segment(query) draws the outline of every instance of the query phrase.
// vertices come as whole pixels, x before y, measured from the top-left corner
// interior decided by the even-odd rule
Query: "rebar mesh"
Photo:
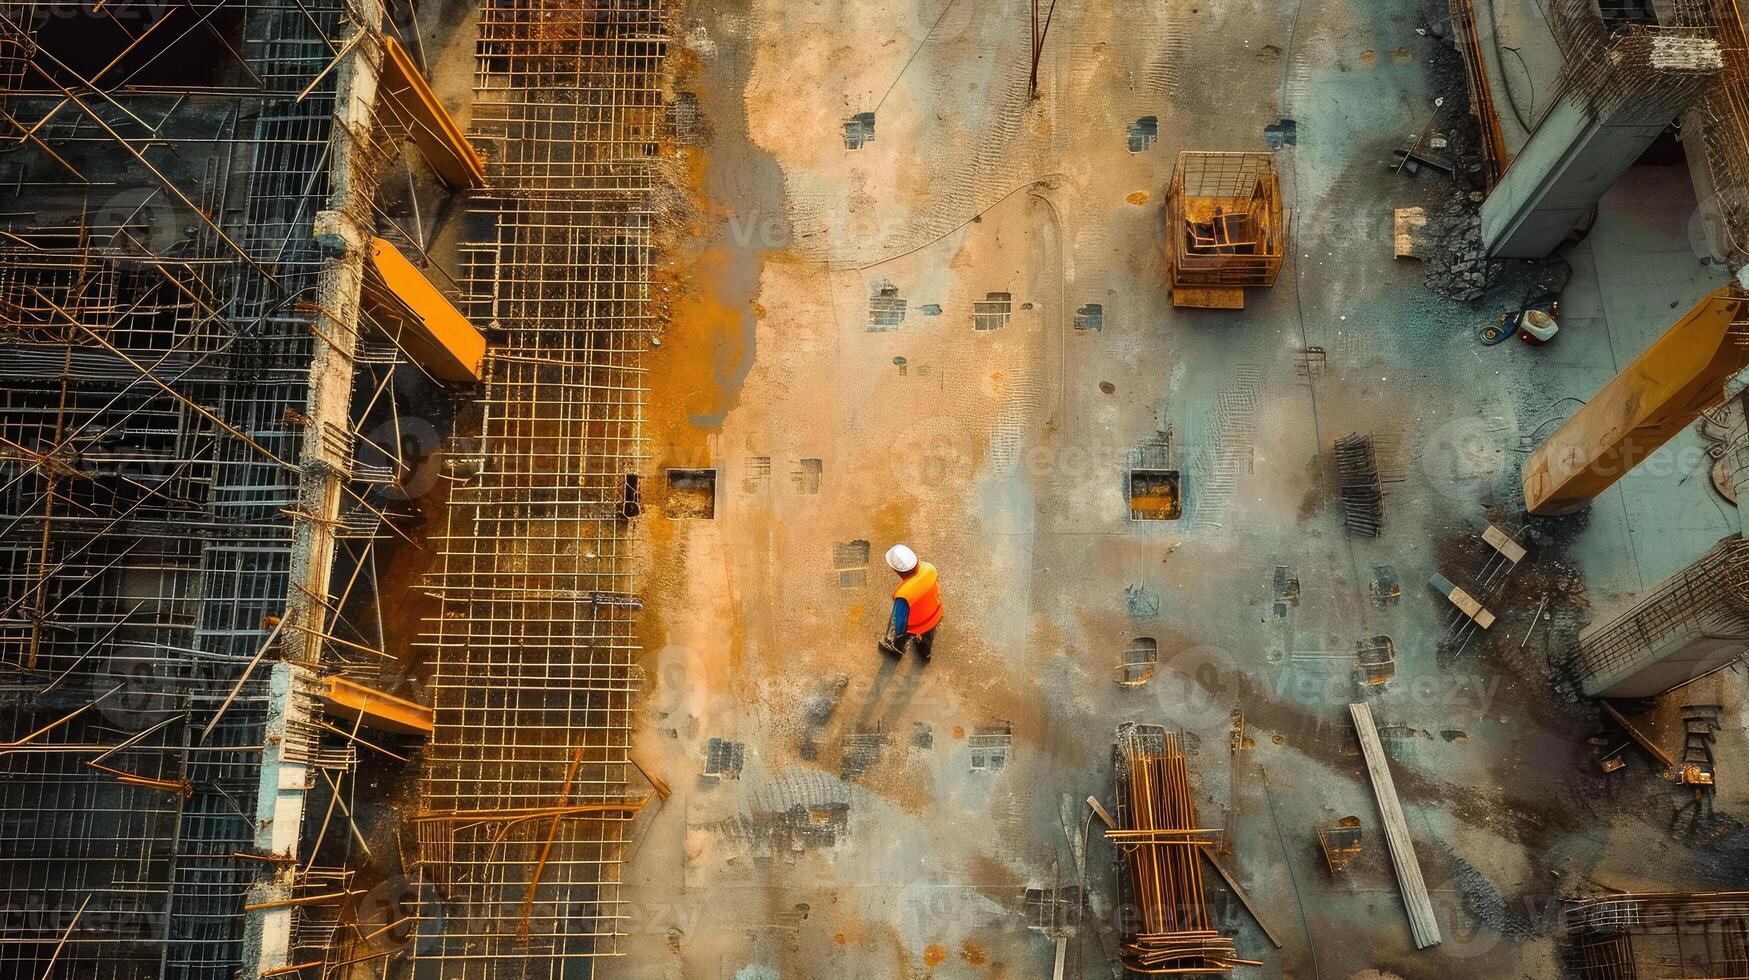
[[[659,0],[617,0],[579,5],[550,0],[491,0],[482,7],[474,120],[486,146],[491,190],[476,199],[469,220],[490,231],[463,246],[473,317],[495,328],[470,475],[455,484],[430,591],[442,601],[421,643],[431,652],[435,730],[426,749],[419,828],[421,909],[414,955],[419,976],[454,978],[571,976],[587,958],[617,954],[623,918],[620,863],[625,827],[637,805],[626,801],[631,711],[637,684],[631,539],[621,496],[643,459],[644,352],[655,330],[649,298],[653,171],[664,110],[660,87],[669,24]]]
[[[1579,639],[1577,666],[1580,679],[1589,690],[1594,684],[1612,683],[1660,660],[1676,645],[1697,639],[1737,637],[1749,645],[1749,541],[1734,536],[1721,542],[1695,563],[1667,579],[1625,613],[1610,622],[1588,629]]]
[[[1564,957],[1572,975],[1583,980],[1629,980],[1640,977],[1656,977],[1677,980],[1749,976],[1749,892],[1621,894],[1574,902],[1562,915]]]

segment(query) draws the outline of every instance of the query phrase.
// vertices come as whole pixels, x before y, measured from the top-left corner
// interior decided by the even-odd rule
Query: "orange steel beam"
[[[323,703],[330,714],[382,731],[405,734],[429,734],[433,731],[432,710],[413,702],[381,692],[340,676],[331,676],[324,679]]]
[[[1732,325],[1741,320],[1749,298],[1725,286],[1701,301],[1552,435],[1528,458],[1522,474],[1527,512],[1539,515],[1560,515],[1577,511],[1724,397],[1724,383],[1749,364],[1749,350],[1743,328]]]
[[[486,342],[483,336],[390,241],[373,237],[370,250],[371,268],[379,288],[366,288],[363,295],[372,314],[386,326],[399,325],[395,338],[407,354],[443,381],[480,382]]]
[[[410,136],[435,171],[450,185],[457,188],[478,188],[486,183],[484,161],[443,106],[406,50],[392,37],[384,36],[386,54],[382,74],[382,92],[393,104],[396,116],[404,122]]]

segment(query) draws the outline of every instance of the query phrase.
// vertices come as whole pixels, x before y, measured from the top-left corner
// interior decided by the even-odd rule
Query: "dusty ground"
[[[1638,758],[1607,782],[1595,771],[1593,709],[1562,700],[1546,663],[1583,620],[1621,606],[1739,525],[1675,452],[1601,498],[1589,521],[1538,527],[1532,557],[1499,594],[1495,635],[1439,654],[1447,610],[1425,580],[1474,575],[1483,508],[1517,531],[1513,493],[1523,447],[1588,396],[1722,275],[1689,247],[1685,169],[1638,167],[1607,202],[1596,233],[1572,254],[1568,331],[1549,348],[1480,347],[1473,332],[1519,296],[1458,305],[1425,292],[1417,264],[1391,260],[1391,209],[1444,199],[1438,176],[1393,177],[1383,163],[1428,120],[1436,41],[1411,5],[1367,0],[1059,4],[1041,68],[1040,99],[1028,101],[1026,5],[908,0],[881,3],[695,2],[676,85],[699,99],[699,144],[682,150],[698,219],[679,232],[664,278],[674,323],[652,363],[652,429],[658,466],[716,468],[715,518],[672,519],[653,501],[645,663],[652,689],[634,754],[676,790],[644,824],[628,865],[627,957],[602,964],[603,977],[1046,977],[1053,947],[1021,921],[1023,889],[1079,880],[1074,851],[1090,794],[1111,800],[1111,735],[1127,719],[1189,731],[1201,809],[1211,823],[1237,802],[1235,865],[1285,949],[1277,951],[1224,896],[1215,905],[1263,976],[1553,976],[1555,903],[1585,889],[1741,886],[1746,792],[1728,779],[1708,820],[1671,825],[1679,797]],[[1173,311],[1163,286],[1162,194],[1180,149],[1266,149],[1265,128],[1287,118],[1298,140],[1276,153],[1292,214],[1291,258],[1273,290],[1253,290],[1242,314]],[[1414,951],[1346,714],[1355,641],[1377,633],[1396,639],[1398,674],[1374,699],[1446,941]],[[873,649],[892,586],[879,554],[900,540],[940,566],[948,611],[931,664],[886,662]],[[1367,431],[1387,450],[1387,533],[1373,542],[1347,538],[1327,485],[1332,441]],[[1187,508],[1176,523],[1130,522],[1123,495],[1130,452],[1171,430]],[[1110,976],[1111,851],[1098,838],[1085,845],[1088,920],[1070,944],[1071,977]],[[1726,673],[1676,699],[1728,703],[1721,766],[1743,756],[1742,678]],[[1339,876],[1324,868],[1313,828],[1358,815],[1368,850]],[[1140,636],[1157,640],[1163,670],[1141,689],[1112,683],[1122,652]],[[700,775],[710,739],[743,745],[739,779]],[[890,284],[907,306],[896,328],[871,331],[870,294]],[[1013,315],[998,330],[973,331],[972,302],[1011,292]],[[1376,565],[1391,565],[1404,593],[1394,605],[1369,600]],[[1275,566],[1298,573],[1299,605],[1272,610]],[[844,120],[873,110],[875,139],[847,150]],[[1232,709],[1249,725],[1235,774],[1225,750]],[[1159,138],[1132,151],[1125,128],[1155,116]],[[1103,307],[1098,330],[1074,326],[1087,303]],[[1012,730],[1000,769],[984,746]],[[1545,594],[1552,615],[1521,643]],[[1305,347],[1327,352],[1321,371],[1303,367]],[[1677,741],[1668,703],[1655,730]]]

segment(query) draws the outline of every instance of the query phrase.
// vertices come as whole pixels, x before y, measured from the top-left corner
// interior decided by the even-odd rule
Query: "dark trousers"
[[[927,663],[931,658],[937,626],[922,634],[906,633],[896,635],[890,631],[881,644],[883,650],[892,656],[902,656],[907,652],[914,651]]]

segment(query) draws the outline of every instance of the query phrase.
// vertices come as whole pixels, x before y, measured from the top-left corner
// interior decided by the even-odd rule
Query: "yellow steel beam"
[[[363,296],[374,318],[394,332],[396,340],[407,353],[440,380],[472,382],[480,381],[486,342],[482,335],[389,240],[373,237],[370,250],[372,281]]]
[[[432,710],[413,702],[378,691],[343,677],[331,676],[324,679],[325,688],[321,697],[329,713],[351,722],[359,722],[362,714],[362,725],[381,731],[405,734],[429,734],[433,731]]]
[[[484,162],[437,97],[405,49],[392,36],[384,36],[386,55],[383,68],[381,90],[390,102],[395,114],[405,125],[409,135],[438,174],[454,188],[473,188],[483,186],[486,182]]]
[[[1522,476],[1527,511],[1539,515],[1560,515],[1577,511],[1724,397],[1724,383],[1749,364],[1749,353],[1742,327],[1735,328],[1749,299],[1725,286],[1701,301],[1544,442],[1527,460]]]

